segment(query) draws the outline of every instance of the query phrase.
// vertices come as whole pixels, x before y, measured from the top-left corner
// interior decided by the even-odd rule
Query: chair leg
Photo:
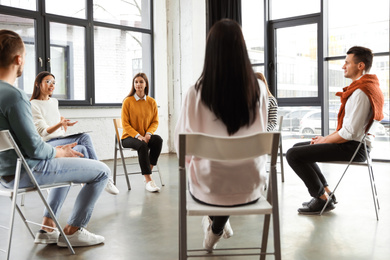
[[[114,155],[114,165],[113,180],[114,185],[116,185],[116,178],[117,162],[117,149],[118,151],[117,147],[118,143],[117,145],[117,139],[115,135],[115,140]]]
[[[21,210],[19,206],[17,205],[19,204],[14,205],[16,206],[16,210],[17,210],[25,225],[29,231],[31,235],[33,238],[34,239],[35,237],[33,232],[27,221],[27,220]]]
[[[179,187],[179,260],[183,260],[187,259],[187,216],[186,195],[186,190],[182,187],[186,187],[185,182],[186,184],[185,170],[181,169],[180,168]]]
[[[373,172],[371,165],[369,165],[368,168],[370,180],[371,187],[373,199],[375,210],[377,220],[379,220],[378,211],[380,209],[379,204],[375,182]]]
[[[284,182],[284,171],[283,156],[282,141],[281,139],[280,141],[279,148],[280,158],[280,162],[281,172],[282,182]]]
[[[266,259],[266,255],[267,249],[269,232],[270,220],[270,215],[268,214],[266,215],[264,215],[263,233],[262,239],[261,250],[261,255],[260,260],[264,260]]]
[[[165,186],[165,184],[162,179],[162,175],[159,168],[158,164],[156,165],[159,177],[161,185],[161,186]]]
[[[10,254],[11,246],[13,231],[14,222],[16,205],[17,205],[16,201],[17,197],[17,192],[15,192],[18,189],[14,189],[14,194],[13,194],[12,198],[11,207],[11,213],[9,222],[8,239],[7,248],[6,250],[7,258],[5,259],[9,260],[10,258]]]
[[[123,167],[124,169],[124,175],[125,175],[128,188],[128,190],[131,190],[131,187],[129,179],[127,170],[126,165],[126,164],[124,156],[123,151],[120,147],[119,149],[120,153]]]

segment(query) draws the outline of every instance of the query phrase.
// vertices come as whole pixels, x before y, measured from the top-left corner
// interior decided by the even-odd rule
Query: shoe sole
[[[93,246],[98,245],[104,243],[104,241],[96,243],[90,244],[92,243],[86,243],[74,244],[70,243],[72,247],[82,247]],[[57,245],[59,247],[68,247],[68,245],[64,242],[58,242]]]
[[[304,211],[302,212],[298,211],[299,214],[304,215],[319,215],[321,213],[321,209],[320,211],[308,212],[304,212]],[[336,206],[331,207],[327,206],[329,207],[325,208],[324,212],[328,212],[336,208],[334,207]]]
[[[58,243],[58,239],[54,240],[40,239],[35,239],[34,242],[36,244],[54,244]]]

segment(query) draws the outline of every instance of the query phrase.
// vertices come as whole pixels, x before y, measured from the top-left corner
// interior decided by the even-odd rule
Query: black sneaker
[[[326,200],[323,200],[319,198],[314,198],[307,204],[308,205],[298,209],[299,214],[313,215],[317,215],[319,214],[326,203]],[[335,208],[333,201],[332,202],[331,198],[327,206],[324,211],[325,212],[332,210]]]
[[[337,204],[338,202],[336,199],[335,195],[332,196],[333,192],[332,191],[329,195],[330,198],[331,196],[333,203],[333,204]],[[303,201],[302,206],[304,206],[304,207],[308,205],[311,201],[306,201],[308,202],[304,202]],[[312,198],[312,200],[314,199],[316,198]]]

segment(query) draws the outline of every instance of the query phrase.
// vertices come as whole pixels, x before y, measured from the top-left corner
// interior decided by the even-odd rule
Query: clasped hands
[[[311,144],[316,144],[325,143],[325,138],[322,136],[317,136],[313,137],[310,143]]]
[[[143,141],[147,143],[148,143],[151,137],[151,135],[149,134],[147,134],[144,136],[139,135],[137,138],[138,139],[141,141]]]

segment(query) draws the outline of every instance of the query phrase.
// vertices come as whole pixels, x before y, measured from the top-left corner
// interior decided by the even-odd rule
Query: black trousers
[[[142,175],[148,175],[152,174],[150,167],[150,165],[156,165],[161,152],[163,142],[162,138],[158,135],[152,135],[148,143],[141,141],[137,138],[129,137],[125,139],[122,139],[122,146],[127,148],[131,148],[137,150],[139,164],[141,169]]]
[[[325,193],[324,187],[328,186],[327,182],[316,162],[339,161],[350,161],[360,142],[354,141],[347,141],[349,142],[338,144],[334,143],[316,144],[310,144],[310,142],[304,142],[298,143],[288,150],[286,154],[286,159],[291,167],[302,180],[308,189],[309,192],[312,197],[319,197]],[[366,160],[364,145],[361,145],[354,161],[361,162]]]

